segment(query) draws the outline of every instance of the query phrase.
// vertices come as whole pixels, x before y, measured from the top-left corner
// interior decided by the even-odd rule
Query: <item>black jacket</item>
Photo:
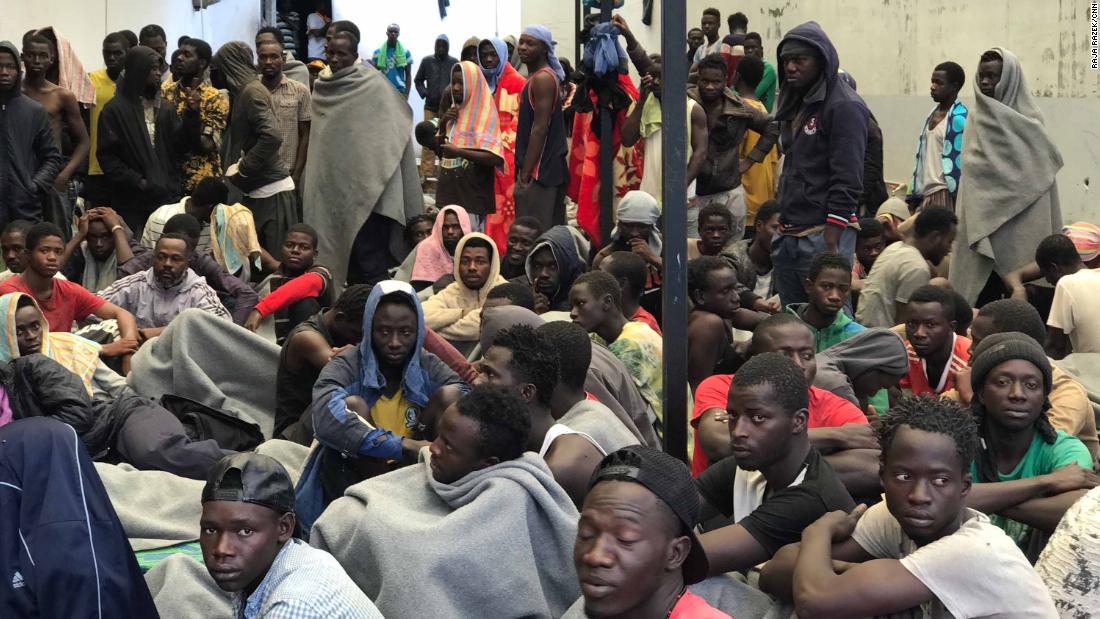
[[[21,87],[22,74],[19,51],[10,42],[4,41],[0,43],[0,51],[14,55],[18,69],[17,78],[11,91],[5,95],[0,94],[0,229],[13,219],[23,219],[35,222],[42,219],[42,197],[47,195],[55,178],[62,168],[65,159],[54,140],[47,113],[38,102],[22,94]]]

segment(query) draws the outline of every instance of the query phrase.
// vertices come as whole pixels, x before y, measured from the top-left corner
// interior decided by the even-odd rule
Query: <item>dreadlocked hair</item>
[[[978,448],[978,453],[975,460],[978,476],[974,483],[988,483],[1000,481],[996,465],[996,453],[991,441],[987,441],[989,420],[985,406],[975,394],[971,402],[971,411],[977,426],[979,443]],[[1048,444],[1054,444],[1056,440],[1056,431],[1051,424],[1047,414],[1051,407],[1049,393],[1044,399],[1041,413],[1037,418],[1034,424],[1034,428],[1044,442]]]
[[[913,429],[945,435],[954,441],[957,455],[963,472],[967,472],[974,459],[978,444],[978,429],[973,417],[954,401],[943,398],[921,397],[907,396],[892,404],[887,414],[880,418],[881,423],[876,431],[880,446],[880,464],[885,467],[887,455],[899,429],[903,426],[908,426]]]

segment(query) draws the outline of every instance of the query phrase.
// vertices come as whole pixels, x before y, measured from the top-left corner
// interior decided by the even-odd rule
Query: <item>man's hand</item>
[[[850,449],[879,449],[880,445],[873,429],[870,424],[852,423],[831,429],[836,433],[839,449],[843,450]]]
[[[775,298],[768,300],[760,298],[754,302],[753,307],[755,311],[773,314],[777,313],[782,309],[779,299]]]
[[[100,351],[100,355],[104,357],[116,357],[131,354],[137,352],[139,345],[138,341],[134,339],[119,338],[118,340],[101,346]]]
[[[867,510],[865,503],[856,506],[850,514],[839,510],[826,513],[806,529],[804,534],[827,534],[833,543],[838,543],[851,537],[858,521]]]
[[[534,310],[536,314],[542,314],[550,311],[550,300],[546,295],[534,289],[534,295],[535,303]]]
[[[739,173],[743,176],[755,163],[750,159],[746,158],[742,158],[739,162]]]
[[[655,264],[659,258],[657,255],[649,245],[647,241],[643,239],[632,239],[629,243],[631,251],[644,259],[651,264]]]
[[[964,405],[969,406],[973,398],[973,388],[971,382],[971,375],[972,371],[969,366],[957,372],[955,381],[956,389],[959,398],[959,402]]]
[[[120,216],[111,207],[100,207],[96,209],[93,209],[110,231],[116,226],[121,226],[122,222]]]
[[[1052,473],[1042,476],[1047,497],[1081,489],[1088,490],[1100,485],[1100,478],[1090,470],[1083,469],[1075,463],[1057,469]]]
[[[90,222],[93,218],[93,213],[96,209],[93,209],[86,212],[78,218],[78,229],[77,236],[82,239],[86,238]]]
[[[461,156],[459,152],[461,149],[448,141],[440,143],[439,154],[446,158],[457,158]]]
[[[192,111],[198,112],[200,110],[201,98],[201,89],[198,87],[183,87],[183,94],[186,101],[186,108]]]
[[[355,344],[348,344],[346,345],[332,348],[332,352],[331,353],[333,357],[334,357],[356,346]]]
[[[55,190],[60,193],[64,193],[68,191],[68,188],[71,177],[63,171],[56,176],[53,185]]]
[[[430,441],[417,440],[403,437],[401,443],[403,455],[403,459],[409,462],[415,462],[421,449],[430,445]]]
[[[264,317],[257,310],[253,309],[242,326],[248,330],[254,332],[258,329]]]
[[[619,28],[621,34],[627,42],[627,49],[633,49],[637,44],[636,38],[630,29],[628,24],[624,18],[619,14],[614,14],[611,20],[612,24]]]
[[[1028,302],[1028,297],[1026,289],[1024,286],[1012,286],[1010,297],[1018,300]]]

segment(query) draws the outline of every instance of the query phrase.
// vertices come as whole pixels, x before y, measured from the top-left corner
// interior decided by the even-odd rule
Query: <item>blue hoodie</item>
[[[786,43],[796,40],[817,48],[823,61],[822,73],[818,83],[802,91],[782,87],[786,75],[779,60],[780,93],[776,101],[775,117],[780,123],[780,140],[785,156],[778,194],[783,232],[798,232],[807,228],[827,224],[845,228],[854,222],[863,191],[863,175],[868,126],[869,111],[864,102],[844,80],[838,79],[839,59],[835,48],[818,23],[810,21],[796,27],[786,34],[777,48],[777,59]]]

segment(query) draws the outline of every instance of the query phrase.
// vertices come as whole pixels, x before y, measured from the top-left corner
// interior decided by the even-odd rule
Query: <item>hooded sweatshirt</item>
[[[854,221],[863,192],[863,175],[868,127],[869,111],[864,102],[844,80],[838,78],[839,57],[830,39],[816,22],[810,21],[796,27],[786,34],[776,51],[778,58],[787,42],[798,41],[818,49],[821,74],[818,81],[803,91],[781,85],[774,116],[780,124],[780,141],[785,157],[778,193],[783,232],[794,233],[825,224],[846,228]]]
[[[570,311],[569,294],[574,282],[585,270],[585,266],[578,253],[575,241],[567,226],[559,225],[549,229],[538,238],[527,258],[525,268],[528,284],[533,285],[535,280],[532,263],[532,257],[544,247],[549,247],[558,266],[559,278],[559,286],[550,299],[550,311]]]
[[[500,274],[500,259],[498,250],[490,238],[484,234],[473,232],[464,236],[459,242],[456,248],[453,269],[455,281],[426,301],[423,306],[424,318],[427,325],[449,341],[477,342],[481,329],[481,307],[492,288],[507,281]],[[463,249],[469,241],[476,238],[484,240],[490,247],[490,266],[488,279],[478,291],[468,288],[461,278],[461,257]]]
[[[220,48],[211,60],[211,66],[221,72],[230,94],[231,106],[229,122],[222,143],[222,163],[227,168],[239,162],[237,173],[227,178],[241,191],[247,193],[288,177],[289,173],[279,153],[282,140],[272,108],[271,95],[258,79],[251,48],[241,41],[231,41]]]
[[[889,330],[880,328],[870,328],[856,334],[817,355],[817,372],[813,382],[815,386],[832,392],[860,406],[853,388],[854,381],[867,372],[873,370],[901,379],[909,373],[908,355],[905,344],[901,337]],[[879,414],[886,411],[872,399]]]
[[[17,68],[16,79],[10,91],[0,94],[0,227],[15,219],[38,221],[42,219],[42,207],[40,196],[51,189],[53,181],[63,166],[64,159],[54,139],[47,114],[39,103],[23,94],[21,89],[22,69],[19,52],[13,44],[3,40],[0,44],[0,52],[14,55]]]
[[[143,79],[160,59],[156,52],[145,46],[136,46],[127,52],[124,65],[125,76],[118,81],[115,97],[105,104],[99,118],[96,155],[111,189],[111,204],[135,233],[142,230],[148,217],[156,208],[179,200],[181,194],[180,175],[182,155],[196,146],[199,134],[199,113],[188,109],[179,118],[173,109],[158,98],[154,100],[154,135],[150,137],[145,119],[144,100],[145,83]],[[143,180],[146,188],[140,188]]]

